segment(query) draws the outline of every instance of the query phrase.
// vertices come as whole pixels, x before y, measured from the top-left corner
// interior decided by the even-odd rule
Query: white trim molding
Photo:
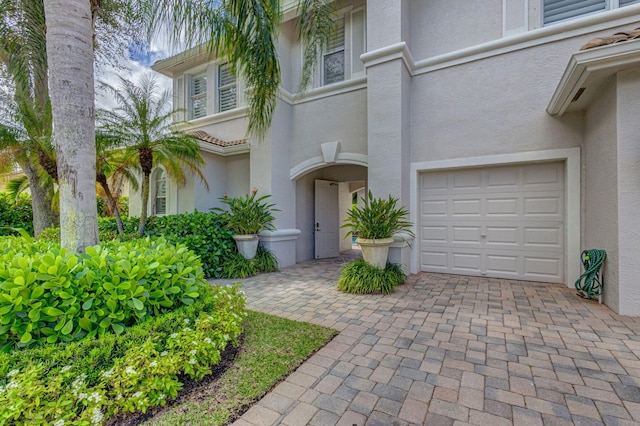
[[[561,149],[526,152],[435,161],[417,162],[411,164],[410,187],[410,219],[414,224],[414,231],[416,238],[412,248],[410,272],[416,274],[419,270],[420,240],[418,227],[419,217],[419,175],[423,172],[478,167],[521,164],[540,162],[559,161],[565,161],[565,177],[566,181],[565,194],[566,207],[565,228],[565,240],[566,262],[564,282],[566,286],[572,288],[573,282],[581,273],[580,267],[581,241],[580,209],[581,197],[580,174],[580,147]]]
[[[579,91],[585,92],[593,88],[588,86],[602,83],[603,77],[612,75],[621,70],[640,65],[640,40],[630,40],[615,44],[598,47],[574,53],[571,57],[563,75],[559,82],[547,108],[547,112],[552,115],[561,116],[568,110]],[[595,77],[596,82],[591,84],[590,77]]]
[[[290,105],[296,105],[332,96],[334,96],[358,90],[367,89],[367,76],[355,78],[315,88],[306,92],[292,93],[280,86],[278,94],[279,99]]]
[[[295,180],[304,175],[311,172],[328,166],[346,164],[368,167],[368,156],[364,154],[352,153],[336,153],[335,161],[331,163],[327,163],[322,155],[316,156],[302,162],[290,169],[290,179]]]
[[[263,241],[268,242],[287,241],[292,240],[296,240],[301,233],[301,230],[297,229],[278,229],[274,231],[270,231],[266,230],[259,233],[260,236]]]

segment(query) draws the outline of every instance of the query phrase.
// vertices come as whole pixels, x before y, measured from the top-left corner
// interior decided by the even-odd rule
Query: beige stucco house
[[[355,192],[371,189],[376,196],[396,195],[410,210],[417,238],[408,247],[398,243],[393,255],[412,272],[427,271],[558,283],[571,286],[581,272],[580,252],[587,247],[607,250],[605,304],[621,314],[640,315],[640,124],[640,40],[631,39],[582,51],[580,47],[595,37],[604,37],[640,26],[640,1],[618,0],[355,0],[337,2],[338,33],[323,57],[312,87],[303,95],[297,93],[302,51],[296,36],[296,9],[287,8],[279,42],[283,80],[271,130],[262,143],[246,138],[246,112],[243,83],[232,75],[223,60],[212,60],[194,50],[155,63],[154,70],[173,79],[176,106],[186,109],[185,128],[200,137],[210,191],[193,181],[178,189],[158,171],[154,181],[167,191],[156,191],[158,213],[175,213],[217,207],[220,195],[243,195],[253,188],[272,195],[281,211],[277,215],[277,231],[266,235],[265,243],[274,250],[283,266],[317,257],[334,256],[351,245],[338,226]]]

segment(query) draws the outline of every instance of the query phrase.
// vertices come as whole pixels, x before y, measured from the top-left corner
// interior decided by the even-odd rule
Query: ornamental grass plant
[[[338,289],[344,292],[358,294],[388,294],[392,292],[396,286],[402,284],[406,279],[406,275],[398,264],[388,263],[385,269],[380,269],[366,262],[362,259],[358,259],[344,265],[337,285]]]
[[[271,195],[264,195],[257,198],[257,190],[253,190],[251,193],[241,197],[222,197],[218,199],[229,207],[227,211],[218,207],[211,210],[222,214],[226,220],[226,228],[239,235],[248,235],[257,234],[263,230],[275,230],[273,213],[279,211],[274,204],[266,202]]]
[[[348,217],[342,226],[344,228],[350,228],[347,237],[352,234],[364,239],[378,239],[391,238],[394,234],[402,231],[412,236],[414,235],[411,229],[412,223],[406,220],[409,213],[407,209],[403,206],[397,206],[399,200],[389,195],[388,199],[378,198],[374,198],[370,190],[367,197],[363,197],[364,207],[355,206],[347,212]]]

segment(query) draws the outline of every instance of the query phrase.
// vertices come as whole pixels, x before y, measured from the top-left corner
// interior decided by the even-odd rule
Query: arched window
[[[167,208],[166,174],[163,169],[160,168],[155,171],[154,176],[154,190],[155,188],[153,207],[153,213],[156,215],[162,215],[166,214]]]

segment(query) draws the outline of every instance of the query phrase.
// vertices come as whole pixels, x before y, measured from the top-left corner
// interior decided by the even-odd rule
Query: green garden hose
[[[582,251],[582,261],[585,271],[578,279],[575,283],[575,286],[578,291],[578,295],[586,299],[601,296],[602,294],[604,283],[604,278],[601,279],[599,272],[606,258],[606,253],[604,250],[596,249],[591,249]],[[584,278],[584,284],[582,282]]]

